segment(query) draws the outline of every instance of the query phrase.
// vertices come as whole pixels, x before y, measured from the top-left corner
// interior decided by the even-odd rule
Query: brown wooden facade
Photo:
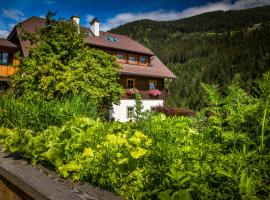
[[[128,84],[129,79],[134,81],[134,85],[133,88],[136,88],[138,91],[139,89],[139,94],[141,95],[142,99],[158,99],[160,100],[165,98],[164,81],[164,79],[163,78],[159,78],[142,76],[128,75],[122,75],[124,74],[120,75],[119,84],[121,84],[125,90],[131,89]],[[149,94],[150,88],[150,82],[154,82],[155,84],[155,89],[158,89],[161,93],[161,95],[154,97]],[[135,98],[134,95],[130,95],[124,94],[123,99],[133,99]]]
[[[140,91],[146,91],[150,90],[150,81],[155,81],[156,83],[156,88],[154,89],[157,89],[161,91],[163,91],[164,87],[164,79],[162,78],[148,77],[144,76],[126,75],[122,74],[121,76],[120,74],[119,84],[121,84],[122,85],[124,89],[129,89],[127,83],[128,80],[131,79],[135,81],[135,83],[134,88],[138,89]]]
[[[120,75],[119,84],[126,90],[131,88],[129,87],[128,86],[128,80],[133,80],[134,84],[133,88],[136,88],[143,99],[148,100],[146,99],[151,99],[164,100],[166,95],[165,93],[164,86],[164,78],[160,78],[144,76],[134,75],[126,75],[122,74]],[[150,66],[150,62],[151,56],[137,53],[118,50],[100,47],[93,47],[92,45],[92,48],[99,50],[105,51],[106,52],[117,57],[117,62],[123,64],[136,65],[136,67],[148,67]],[[161,93],[161,95],[157,96],[154,97],[149,94],[150,86],[150,82],[154,82],[155,84],[155,89],[158,89]],[[123,99],[135,99],[135,95],[128,95],[125,93],[122,98]],[[131,56],[132,55],[136,56],[137,61],[135,62],[130,61],[129,57]],[[140,56],[145,56],[146,58],[146,63],[141,63],[140,60]],[[119,59],[118,53],[124,54],[124,59]]]
[[[16,50],[4,47],[0,47],[0,52],[3,53],[8,53],[9,55],[9,59],[8,63],[2,64],[4,63],[0,63],[0,81],[7,81],[10,79],[10,75],[11,76],[17,72],[19,68],[17,66],[19,65],[19,61],[14,55],[16,52]]]
[[[118,50],[112,49],[101,47],[97,47],[91,46],[91,48],[104,51],[112,55],[117,57],[117,61],[118,63],[134,65],[142,66],[146,66],[146,67],[150,66],[150,55],[147,55],[138,53],[130,52],[122,50]],[[131,55],[136,57],[136,61],[135,62],[130,60]],[[141,57],[145,57],[146,59],[145,63],[142,63],[141,61]],[[124,58],[123,59],[119,59],[119,54],[122,54]]]
[[[140,93],[142,98],[145,99],[164,99],[165,97],[164,84],[164,78],[149,77],[145,76],[131,75],[126,75],[122,74],[121,76],[120,74],[119,84],[121,84],[124,89],[129,89],[132,87],[128,87],[128,80],[133,80],[134,84],[132,88],[136,88],[139,92]],[[116,56],[120,52],[124,54],[126,59],[122,60],[118,59],[117,62],[122,63],[133,64],[137,66],[138,67],[148,67],[150,62],[150,56],[142,55],[137,53],[133,53],[113,50],[101,48],[101,50]],[[0,52],[8,52],[10,55],[10,61],[9,65],[4,65],[0,64],[0,81],[9,81],[11,76],[16,73],[19,69],[17,66],[19,65],[19,60],[15,58],[14,53],[14,49],[13,51],[7,50],[9,49],[0,48]],[[159,90],[161,93],[161,95],[154,97],[149,94],[150,86],[150,82],[154,83],[155,87],[154,88]],[[129,61],[129,55],[133,55],[137,57],[137,62],[133,63]],[[147,64],[144,64],[140,63],[140,56],[146,56],[147,60]],[[134,97],[132,94],[131,96],[124,94],[123,99],[134,99]]]

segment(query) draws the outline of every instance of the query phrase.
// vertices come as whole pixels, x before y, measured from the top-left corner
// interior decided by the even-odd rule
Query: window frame
[[[140,55],[139,58],[139,64],[142,65],[148,65],[148,56],[146,55]],[[146,59],[145,58],[145,63],[142,63],[141,61],[141,57],[145,57]]]
[[[9,52],[0,52],[0,64],[3,65],[10,65],[11,63],[11,56]],[[5,62],[7,63],[3,62],[3,54],[7,54],[7,62]]]
[[[119,40],[116,38],[110,35],[107,35],[104,37],[106,41],[114,43],[117,43]]]
[[[128,63],[131,64],[137,64],[138,62],[138,55],[134,53],[129,53],[128,56]],[[136,61],[132,61],[131,62],[130,57],[134,56],[135,60]]]
[[[127,78],[126,84],[127,88],[127,89],[131,89],[135,88],[136,80],[133,78]],[[133,81],[133,86],[134,87],[130,88],[128,83],[129,81]]]
[[[135,107],[133,106],[127,106],[127,119],[131,119],[135,117]],[[128,110],[131,109],[132,109],[132,111]],[[130,113],[131,112],[133,113]]]
[[[149,80],[149,90],[157,89],[157,80]],[[154,83],[154,88],[151,89],[151,82]]]
[[[116,55],[117,57],[117,61],[121,63],[126,63],[127,57],[126,53],[124,52],[118,51]],[[118,55],[121,54],[123,55],[123,59],[119,59]]]

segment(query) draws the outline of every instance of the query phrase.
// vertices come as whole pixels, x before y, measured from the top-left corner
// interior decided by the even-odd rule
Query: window
[[[157,81],[155,80],[150,80],[149,83],[149,89],[151,90],[156,89],[157,85]]]
[[[130,89],[135,88],[135,79],[127,79],[127,88]]]
[[[9,64],[9,53],[4,52],[0,52],[0,63],[3,64]]]
[[[105,36],[105,39],[110,42],[114,42],[112,43],[118,42],[118,39],[111,36],[112,35],[109,35]]]
[[[147,64],[147,56],[142,56],[141,54],[140,59],[140,64]]]
[[[136,63],[137,61],[137,55],[135,54],[130,54],[129,57],[129,62],[132,63]]]
[[[127,110],[127,118],[134,118],[135,114],[135,108],[133,107],[129,107],[128,105]]]
[[[126,54],[122,52],[118,52],[117,55],[119,61],[125,61],[126,59]]]
[[[151,106],[150,109],[151,112],[155,112],[156,110],[156,106]]]

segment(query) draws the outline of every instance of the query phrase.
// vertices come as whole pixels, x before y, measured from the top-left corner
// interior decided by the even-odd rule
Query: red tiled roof
[[[21,36],[20,32],[22,31],[19,29],[22,29],[27,32],[29,33],[33,33],[38,31],[41,27],[45,25],[45,20],[46,19],[33,16],[34,17],[29,18],[26,20],[20,23],[21,27],[15,27],[16,29],[19,33],[19,37]],[[22,40],[20,39],[21,44],[22,52],[24,56],[28,56],[30,48],[32,47],[31,43],[27,40]]]
[[[156,57],[152,51],[136,41],[126,36],[107,32],[100,32],[100,37],[93,36],[93,35],[89,28],[82,27],[85,31],[87,36],[84,40],[87,45],[94,46],[103,47],[107,48],[127,51],[139,53],[144,54],[151,55],[151,63],[149,67],[143,66],[124,64],[122,64],[122,68],[120,73],[126,74],[130,74],[146,76],[151,76],[169,78],[176,78],[176,76]],[[45,19],[37,17],[31,17],[21,23],[21,27],[27,32],[35,32],[42,27],[45,23]],[[20,40],[20,42],[23,53],[24,56],[28,56],[31,46],[30,41]],[[118,41],[113,42],[106,40],[105,36],[110,36],[116,39]],[[15,29],[19,34],[20,38],[20,32],[19,28],[15,27]]]
[[[0,38],[0,47],[5,47],[12,48],[16,49],[17,47],[17,46],[8,40],[3,38]]]
[[[154,53],[148,48],[147,48],[141,44],[134,40],[126,36],[122,35],[105,32],[100,31],[100,35],[99,37],[91,36],[86,37],[84,41],[87,44],[95,46],[103,47],[116,49],[129,51],[139,53],[150,55],[154,55]],[[109,36],[114,38],[117,39],[117,42],[113,42],[106,40],[105,36]]]

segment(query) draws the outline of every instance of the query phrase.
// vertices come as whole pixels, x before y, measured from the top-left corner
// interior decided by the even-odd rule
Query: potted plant
[[[149,90],[149,92],[148,92],[150,96],[155,97],[162,95],[161,94],[161,92],[157,89],[151,89],[153,90]]]
[[[139,93],[139,90],[135,88],[131,88],[133,89],[127,89],[126,92],[127,97],[128,96],[132,96]]]

